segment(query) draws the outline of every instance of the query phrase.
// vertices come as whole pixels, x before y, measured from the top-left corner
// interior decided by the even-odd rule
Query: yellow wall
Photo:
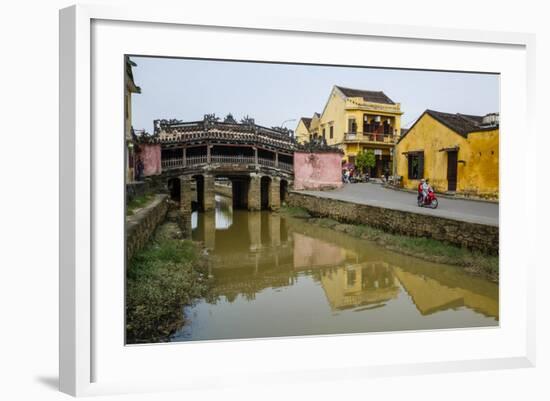
[[[300,118],[298,125],[295,130],[295,137],[298,143],[302,143],[310,141],[309,140],[309,136],[310,134],[308,129],[304,123]]]
[[[320,121],[320,115],[319,117],[318,113],[315,113],[312,118],[310,124],[309,130],[313,137],[316,137],[320,135],[319,127]]]
[[[408,179],[408,164],[405,152],[424,151],[424,178],[429,178],[431,186],[438,192],[444,192],[448,190],[447,171],[447,152],[438,150],[458,146],[457,192],[470,193],[492,197],[498,197],[498,153],[499,133],[498,128],[490,131],[472,132],[465,138],[439,122],[429,115],[424,114],[396,147],[397,163],[397,175],[403,176],[403,183],[406,188],[416,189],[420,180]]]
[[[499,187],[499,129],[489,131],[473,132],[469,134],[467,140],[469,147],[464,149],[464,153],[459,153],[459,160],[464,159],[467,164],[463,167],[464,175],[461,180],[459,175],[458,189],[464,192],[498,197]]]
[[[345,99],[333,89],[330,95],[324,110],[321,115],[320,122],[321,127],[325,127],[327,144],[334,145],[342,143],[344,138],[344,133],[347,128],[346,126]],[[330,128],[331,124],[334,128],[334,137],[330,140]]]

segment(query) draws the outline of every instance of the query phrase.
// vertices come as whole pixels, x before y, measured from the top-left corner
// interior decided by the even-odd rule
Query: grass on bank
[[[155,195],[153,194],[145,194],[147,195],[142,195],[135,198],[128,202],[126,206],[126,215],[129,216],[133,215],[137,210],[142,208],[145,206],[154,199]]]
[[[184,323],[183,306],[191,304],[196,299],[203,297],[207,294],[209,286],[206,262],[200,255],[200,250],[198,245],[188,240],[176,239],[161,235],[156,235],[154,240],[145,248],[136,254],[129,263],[127,268],[126,307],[126,330],[128,343],[142,343],[168,341],[168,336]]]
[[[439,263],[462,266],[466,270],[483,276],[493,281],[498,281],[499,269],[499,257],[463,248],[430,238],[420,237],[414,237],[389,233],[382,230],[365,225],[345,224],[329,218],[314,218],[305,209],[297,207],[283,207],[282,211],[292,217],[303,218],[311,223],[345,233],[354,237],[372,241],[393,251],[431,261]]]

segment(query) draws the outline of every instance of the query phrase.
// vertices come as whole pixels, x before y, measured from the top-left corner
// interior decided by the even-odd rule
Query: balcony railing
[[[185,159],[181,158],[165,159],[162,160],[162,170],[168,170],[200,165],[209,163],[206,155],[201,155],[199,156],[190,156]],[[255,156],[229,155],[211,155],[210,162],[214,164],[230,164],[253,165],[255,164]],[[287,171],[292,172],[294,168],[292,164],[265,158],[258,157],[257,162],[259,165],[277,168]]]
[[[372,142],[394,144],[394,135],[388,134],[379,133],[363,132],[346,132],[345,135],[345,141],[351,141]]]

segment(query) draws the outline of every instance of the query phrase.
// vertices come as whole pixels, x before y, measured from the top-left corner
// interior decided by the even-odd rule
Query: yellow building
[[[313,138],[317,138],[319,135],[319,129],[320,113],[314,113],[312,118],[308,118],[304,117],[301,118],[295,131],[295,139],[300,143],[310,142]]]
[[[397,163],[397,175],[401,176],[405,188],[416,189],[421,178],[429,178],[431,186],[438,192],[453,192],[492,198],[498,198],[499,186],[499,133],[498,112],[482,116],[445,113],[427,109],[400,139],[396,147]]]
[[[302,118],[296,129],[296,137],[298,141],[302,142],[318,137],[324,138],[328,144],[336,146],[344,151],[344,161],[354,163],[358,152],[372,150],[376,156],[376,165],[369,174],[375,177],[380,177],[386,169],[392,174],[392,166],[393,148],[401,132],[401,114],[400,104],[395,102],[382,92],[356,89],[334,86],[323,110],[316,123],[316,114],[311,120]]]
[[[134,182],[134,166],[135,162],[134,157],[134,145],[132,131],[132,93],[141,93],[141,89],[136,85],[134,81],[132,68],[137,65],[127,56],[125,56],[125,95],[124,99],[125,117],[125,137],[127,146],[126,153],[127,151],[126,160],[126,182]]]

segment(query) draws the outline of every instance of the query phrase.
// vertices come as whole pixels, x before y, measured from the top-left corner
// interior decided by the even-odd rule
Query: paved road
[[[438,197],[439,204],[436,210],[416,206],[416,194],[407,192],[384,188],[382,185],[373,183],[357,183],[355,184],[346,184],[340,189],[329,191],[300,191],[300,193],[305,193],[317,196],[388,208],[418,213],[438,216],[458,220],[476,223],[499,226],[499,207],[498,203],[482,202],[469,200],[453,199]]]

